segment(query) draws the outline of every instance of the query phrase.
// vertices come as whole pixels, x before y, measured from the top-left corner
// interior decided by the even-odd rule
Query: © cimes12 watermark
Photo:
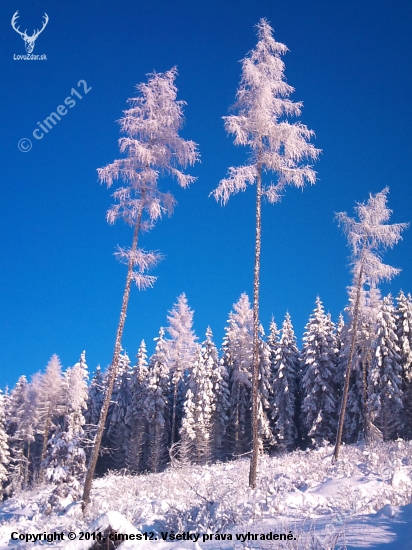
[[[34,49],[36,41],[38,37],[43,31],[47,25],[49,20],[48,14],[44,13],[42,25],[41,29],[34,30],[32,35],[27,35],[27,28],[24,32],[20,31],[20,27],[16,26],[18,17],[19,17],[17,10],[12,16],[11,25],[14,30],[19,34],[24,41],[26,51],[26,55],[18,55],[14,54],[13,59],[16,60],[47,60],[46,54],[37,55],[32,53]]]
[[[82,92],[84,95],[74,88],[71,89],[69,96],[64,99],[63,104],[58,105],[55,111],[53,111],[41,122],[37,122],[39,128],[35,128],[32,133],[33,137],[37,140],[43,139],[46,134],[56,126],[59,121],[68,113],[68,109],[73,108],[76,104],[74,97],[81,100],[93,88],[87,85],[86,81],[82,79],[78,81],[77,86]],[[19,140],[18,145],[19,150],[23,152],[27,152],[31,150],[32,146],[32,141],[28,138],[23,138]]]

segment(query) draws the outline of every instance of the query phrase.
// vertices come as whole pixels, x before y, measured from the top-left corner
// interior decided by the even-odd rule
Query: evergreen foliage
[[[0,501],[3,497],[4,487],[8,483],[9,479],[7,468],[9,461],[9,455],[10,457],[9,449],[5,427],[6,422],[5,413],[5,398],[4,394],[0,391]]]
[[[279,341],[277,338],[277,327],[272,319],[270,336],[268,342],[271,352],[271,394],[273,431],[275,435],[276,443],[280,449],[289,451],[293,449],[298,437],[296,423],[297,377],[299,366],[299,354],[296,343],[296,339],[289,313],[287,313],[282,326],[282,335]]]
[[[159,336],[155,338],[156,346],[154,354],[150,357],[149,369],[146,388],[146,394],[143,404],[147,429],[147,445],[148,451],[147,468],[153,472],[157,472],[161,471],[168,461],[168,445],[170,429],[171,429],[170,418],[171,409],[169,403],[170,389],[169,366],[168,347],[164,337],[165,333],[162,327],[159,332]]]
[[[403,414],[403,437],[407,439],[412,439],[412,298],[409,293],[407,297],[401,290],[397,298],[396,319],[396,331],[398,339],[400,362],[402,369]]]
[[[185,294],[183,293],[178,298],[177,302],[169,313],[167,318],[169,323],[167,330],[172,338],[168,342],[168,351],[169,365],[171,376],[171,437],[170,442],[171,446],[178,439],[183,413],[183,402],[185,397],[187,377],[191,370],[196,352],[198,347],[197,338],[193,330],[193,312],[190,308]]]
[[[337,403],[334,383],[336,375],[336,338],[334,332],[335,327],[329,316],[325,314],[322,302],[318,296],[316,303],[316,307],[307,324],[303,340],[302,359],[302,389],[303,397],[301,415],[301,421],[307,437],[314,445],[320,445],[326,440],[330,442],[334,438],[336,431]]]
[[[402,371],[401,358],[399,354],[398,337],[396,333],[396,324],[395,311],[391,296],[383,298],[378,316],[377,325],[377,336],[374,344],[373,357],[368,379],[370,406],[370,410],[373,421],[381,431],[385,440],[400,436],[402,423],[401,415],[403,407],[402,400]]]

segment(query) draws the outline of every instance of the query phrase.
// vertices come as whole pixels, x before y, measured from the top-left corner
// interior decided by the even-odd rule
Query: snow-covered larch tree
[[[186,379],[192,367],[196,351],[198,347],[197,338],[193,330],[193,318],[194,312],[190,308],[185,294],[183,293],[178,298],[177,302],[169,313],[168,317],[169,325],[167,329],[172,339],[168,340],[168,353],[172,384],[171,409],[171,446],[176,441],[180,427],[180,423],[182,416],[182,412],[180,404],[183,404]]]
[[[133,280],[141,290],[153,285],[155,279],[145,273],[158,262],[160,256],[154,252],[145,252],[138,244],[140,232],[148,229],[165,213],[171,214],[175,202],[172,194],[161,192],[158,187],[159,176],[171,176],[183,189],[195,180],[192,176],[185,174],[184,169],[198,160],[197,144],[179,137],[179,131],[183,124],[183,108],[185,102],[177,100],[177,89],[174,82],[177,75],[176,67],[164,73],[156,73],[149,75],[148,82],[137,85],[139,96],[129,100],[131,106],[120,120],[121,131],[126,135],[119,140],[120,150],[127,157],[117,160],[98,171],[99,179],[110,187],[119,179],[125,184],[114,192],[116,203],[108,212],[107,217],[109,223],[113,223],[118,219],[122,219],[133,228],[132,246],[128,249],[121,248],[118,252],[119,259],[127,264],[127,274],[120,315],[115,341],[114,352],[110,368],[105,397],[84,487],[84,507],[89,503],[91,486],[98,457],[117,367],[131,286]]]
[[[50,359],[44,373],[38,377],[33,378],[31,385],[36,393],[36,405],[38,420],[36,430],[42,437],[41,451],[38,463],[39,472],[42,479],[44,475],[43,465],[46,454],[48,441],[50,437],[58,428],[65,415],[67,403],[67,393],[62,374],[60,359],[55,353]]]
[[[346,212],[341,212],[336,215],[338,221],[347,237],[351,252],[351,258],[353,278],[353,284],[350,290],[353,306],[350,313],[351,331],[350,346],[345,377],[345,383],[342,398],[336,442],[334,452],[334,461],[338,458],[342,436],[348,396],[350,377],[357,339],[358,321],[361,311],[361,301],[366,285],[371,289],[374,297],[376,287],[380,281],[392,279],[400,270],[382,262],[381,257],[382,253],[386,248],[394,246],[401,238],[401,232],[409,226],[404,223],[388,224],[392,211],[387,208],[387,195],[390,189],[387,187],[375,195],[371,194],[367,202],[358,204],[355,208],[358,220],[349,217]]]
[[[261,19],[257,26],[259,40],[256,46],[242,62],[242,76],[240,86],[237,92],[237,100],[233,107],[236,114],[224,117],[226,130],[235,136],[234,141],[236,145],[248,146],[250,150],[249,161],[245,166],[229,168],[229,176],[221,181],[212,195],[225,205],[231,195],[245,190],[248,184],[256,184],[256,229],[254,274],[253,369],[252,385],[253,449],[249,483],[251,487],[255,487],[259,443],[258,432],[258,374],[259,352],[259,285],[261,238],[261,201],[263,195],[272,203],[280,201],[283,189],[289,184],[303,189],[306,181],[314,185],[316,178],[315,170],[306,162],[318,158],[319,152],[309,141],[314,132],[299,122],[291,123],[287,120],[287,116],[300,116],[302,104],[293,102],[288,98],[294,89],[286,83],[284,72],[284,63],[280,57],[288,51],[284,44],[274,41],[273,30],[265,19]],[[267,172],[274,172],[278,178],[277,184],[263,185],[263,175]]]

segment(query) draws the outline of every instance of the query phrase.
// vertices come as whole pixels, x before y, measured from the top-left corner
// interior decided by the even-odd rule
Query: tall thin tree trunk
[[[346,372],[346,375],[341,407],[337,434],[333,457],[333,460],[337,460],[339,453],[343,431],[344,421],[346,410],[349,387],[349,382],[355,348],[357,331],[358,320],[360,300],[362,286],[363,266],[363,261],[361,264],[358,281],[356,298],[353,319],[352,336],[350,350]]]
[[[254,277],[254,293],[253,316],[253,360],[252,383],[252,453],[249,476],[249,486],[254,489],[256,485],[256,479],[259,447],[258,424],[258,387],[259,365],[259,287],[260,265],[261,239],[261,207],[262,185],[262,169],[259,163],[256,185],[256,229],[255,252]]]
[[[49,402],[49,404],[45,424],[41,455],[40,457],[39,472],[39,477],[42,482],[44,478],[44,472],[43,463],[45,459],[47,449],[48,437],[50,429],[51,423],[51,406]]]
[[[28,441],[26,461],[24,467],[24,473],[23,484],[24,490],[26,490],[28,486],[29,480],[29,474],[30,454],[30,441]],[[24,448],[23,450],[23,457],[24,455]]]
[[[83,500],[83,511],[85,509],[90,500],[90,493],[103,435],[106,420],[111,398],[117,371],[119,357],[121,350],[121,344],[130,293],[134,263],[133,260],[133,253],[137,250],[138,240],[142,216],[143,206],[141,206],[135,226],[131,251],[132,253],[129,259],[125,288],[124,292],[120,317],[117,329],[114,352],[113,358],[109,369],[108,380],[105,396],[103,403],[97,428],[91,455],[84,485]]]
[[[370,354],[370,347],[368,347],[365,360],[363,363],[363,424],[363,430],[364,434],[363,435],[366,441],[369,437],[369,416],[368,399],[368,395],[367,378],[371,359]]]
[[[177,407],[178,389],[179,379],[176,379],[174,385],[173,402],[172,409],[172,413],[171,434],[171,445],[173,445],[175,441],[176,421],[177,411]]]

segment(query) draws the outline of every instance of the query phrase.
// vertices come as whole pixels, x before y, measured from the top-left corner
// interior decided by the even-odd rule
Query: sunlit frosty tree
[[[303,339],[304,344],[301,355],[302,367],[302,378],[301,382],[302,390],[301,422],[306,436],[315,445],[320,445],[325,441],[331,441],[336,431],[336,415],[337,402],[334,384],[336,364],[336,346],[335,327],[329,316],[325,312],[321,300],[317,296],[315,309],[309,319]]]
[[[409,293],[407,297],[401,290],[397,298],[396,320],[399,351],[402,370],[402,379],[404,418],[404,426],[403,437],[406,439],[412,439],[412,298]]]
[[[384,298],[379,310],[376,329],[376,339],[373,346],[373,359],[368,374],[369,397],[371,418],[382,432],[384,440],[401,436],[403,400],[402,389],[402,369],[398,336],[396,334],[396,320],[392,297],[390,296]]]
[[[185,294],[183,293],[178,298],[177,302],[169,313],[168,317],[169,325],[167,329],[171,337],[167,342],[167,347],[171,380],[171,436],[170,444],[173,445],[177,440],[183,413],[182,407],[185,396],[187,378],[193,366],[195,355],[198,349],[197,338],[193,330],[193,318],[194,312],[190,308]]]
[[[287,313],[282,326],[282,335],[279,342],[277,341],[276,334],[277,330],[273,320],[271,324],[271,332],[268,342],[271,349],[271,392],[272,414],[276,441],[280,448],[288,450],[292,450],[297,439],[297,433],[295,413],[296,406],[297,386],[297,375],[299,363],[299,354],[296,343],[296,339],[293,328],[290,315]]]
[[[5,429],[5,399],[0,389],[0,500],[4,499],[3,498],[3,492],[4,486],[8,478],[7,467],[9,460],[10,453],[9,452],[9,448],[7,440],[7,435]]]
[[[248,184],[256,184],[256,232],[254,278],[252,412],[253,449],[249,479],[250,486],[255,487],[259,444],[258,429],[258,377],[259,349],[259,284],[261,237],[261,201],[263,195],[272,203],[280,201],[283,189],[289,184],[302,189],[307,181],[314,185],[316,178],[315,170],[306,161],[315,160],[320,152],[308,141],[314,133],[299,122],[291,123],[287,120],[287,116],[300,116],[302,103],[290,101],[289,97],[294,89],[286,83],[284,73],[284,64],[280,56],[288,51],[285,45],[274,40],[273,30],[265,19],[261,19],[257,26],[259,40],[256,46],[242,62],[242,77],[233,108],[235,114],[224,117],[226,130],[235,136],[234,144],[248,146],[250,150],[249,162],[243,166],[230,168],[228,177],[220,182],[213,194],[216,199],[226,204],[231,195],[245,190]],[[274,172],[278,178],[276,184],[263,185],[263,175],[268,172]]]
[[[172,212],[175,201],[171,194],[161,192],[158,187],[159,176],[169,176],[176,179],[178,184],[185,189],[196,179],[184,173],[184,168],[198,161],[197,144],[182,138],[178,134],[183,124],[183,107],[185,102],[177,100],[177,89],[174,83],[178,71],[174,68],[164,73],[150,74],[148,82],[137,85],[138,96],[129,100],[131,106],[120,120],[121,131],[126,135],[119,140],[120,151],[127,156],[98,170],[99,179],[110,187],[118,180],[122,180],[123,185],[114,192],[115,203],[108,212],[107,219],[110,224],[121,219],[133,228],[132,248],[118,248],[118,258],[127,264],[127,273],[120,317],[117,330],[113,357],[109,372],[106,391],[92,453],[86,478],[83,498],[85,507],[89,501],[90,492],[117,368],[131,285],[134,280],[140,290],[153,285],[155,279],[146,272],[159,261],[159,255],[154,252],[145,252],[138,244],[140,232],[149,229],[163,214]]]
[[[144,408],[145,420],[147,424],[147,438],[148,456],[147,467],[153,472],[159,472],[168,460],[168,437],[170,429],[170,419],[169,396],[170,384],[168,364],[168,347],[164,337],[164,330],[162,327],[159,332],[159,336],[155,338],[156,344],[155,352],[150,359],[148,376],[144,401]]]
[[[392,279],[400,270],[389,265],[383,263],[381,257],[384,250],[389,247],[393,247],[401,238],[401,232],[409,226],[404,223],[388,224],[392,211],[387,208],[387,195],[390,189],[386,187],[380,192],[375,195],[370,194],[368,201],[357,205],[355,209],[358,219],[350,218],[346,212],[337,213],[336,217],[348,239],[348,243],[351,249],[351,258],[353,278],[353,284],[349,291],[352,299],[351,318],[351,334],[349,351],[338,428],[334,453],[334,459],[338,458],[342,435],[349,389],[349,382],[357,339],[358,321],[361,314],[361,303],[366,284],[372,293],[372,298],[379,281]]]

